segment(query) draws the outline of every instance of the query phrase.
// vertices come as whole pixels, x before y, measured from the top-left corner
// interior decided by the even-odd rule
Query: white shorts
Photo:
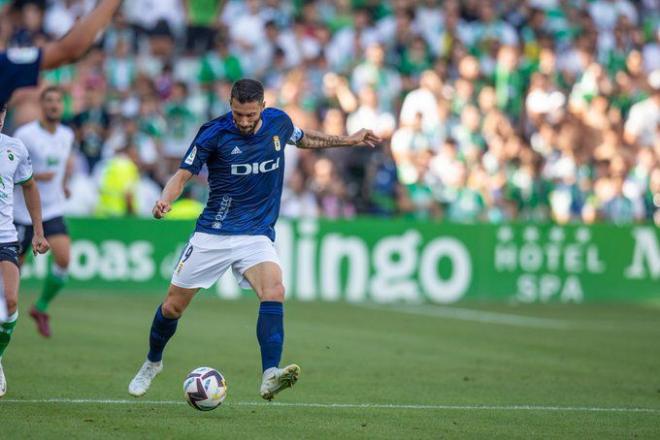
[[[268,237],[259,235],[254,236],[246,235],[219,235],[195,232],[184,250],[175,268],[171,283],[176,286],[184,288],[210,288],[231,267],[234,275],[241,287],[246,288],[251,287],[243,275],[250,268],[260,263],[269,261],[281,265],[274,244]]]

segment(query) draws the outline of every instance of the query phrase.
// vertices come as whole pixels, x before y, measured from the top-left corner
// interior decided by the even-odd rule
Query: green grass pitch
[[[419,306],[373,307],[339,304],[290,302],[285,310],[286,342],[283,361],[302,365],[301,379],[294,389],[281,393],[272,405],[259,399],[260,364],[255,332],[257,300],[222,301],[206,292],[194,300],[165,352],[164,370],[141,400],[127,394],[127,384],[146,357],[148,327],[160,297],[152,295],[114,295],[98,292],[83,294],[64,291],[51,308],[54,337],[50,341],[40,338],[26,312],[34,296],[22,295],[19,324],[3,361],[8,382],[8,393],[0,402],[0,439],[45,438],[141,438],[351,439],[494,438],[660,438],[660,307],[656,305],[536,305],[518,306],[469,304],[456,307]],[[184,403],[181,385],[187,372],[198,366],[213,366],[224,373],[230,391],[223,407],[207,413],[197,412]]]

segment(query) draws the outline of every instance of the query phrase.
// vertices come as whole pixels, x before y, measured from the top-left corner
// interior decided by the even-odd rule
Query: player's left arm
[[[35,256],[38,253],[46,253],[49,249],[49,245],[44,235],[40,197],[37,184],[33,178],[30,178],[21,184],[26,205],[28,211],[34,228],[34,236],[32,242],[33,252]]]
[[[372,130],[362,129],[357,132],[349,136],[344,136],[328,135],[324,133],[312,130],[306,130],[300,139],[296,142],[296,146],[300,148],[311,149],[317,149],[337,147],[356,147],[363,146],[374,147],[382,141]]]

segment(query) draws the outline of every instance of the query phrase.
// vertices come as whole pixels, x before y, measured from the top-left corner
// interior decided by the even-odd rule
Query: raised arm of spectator
[[[342,77],[338,77],[337,94],[337,98],[340,105],[342,109],[345,113],[351,113],[357,110],[358,106],[358,101],[356,97],[351,90],[348,81]]]
[[[106,27],[121,4],[123,0],[101,0],[97,7],[88,15],[79,20],[67,34],[59,40],[48,44],[44,46],[41,62],[41,68],[46,69],[52,69],[67,64],[71,63],[83,56],[93,43],[98,33]]]

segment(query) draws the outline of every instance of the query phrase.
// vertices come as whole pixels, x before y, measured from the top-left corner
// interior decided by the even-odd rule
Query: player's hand
[[[34,255],[40,254],[44,254],[50,249],[50,245],[44,236],[39,234],[35,234],[32,240],[32,250]]]
[[[164,217],[167,212],[171,211],[171,205],[168,203],[162,200],[158,200],[155,205],[152,211],[153,215],[156,219],[160,219]]]
[[[375,134],[372,130],[362,129],[348,137],[349,141],[349,145],[356,146],[368,146],[374,148],[378,144],[382,142],[382,139]]]

